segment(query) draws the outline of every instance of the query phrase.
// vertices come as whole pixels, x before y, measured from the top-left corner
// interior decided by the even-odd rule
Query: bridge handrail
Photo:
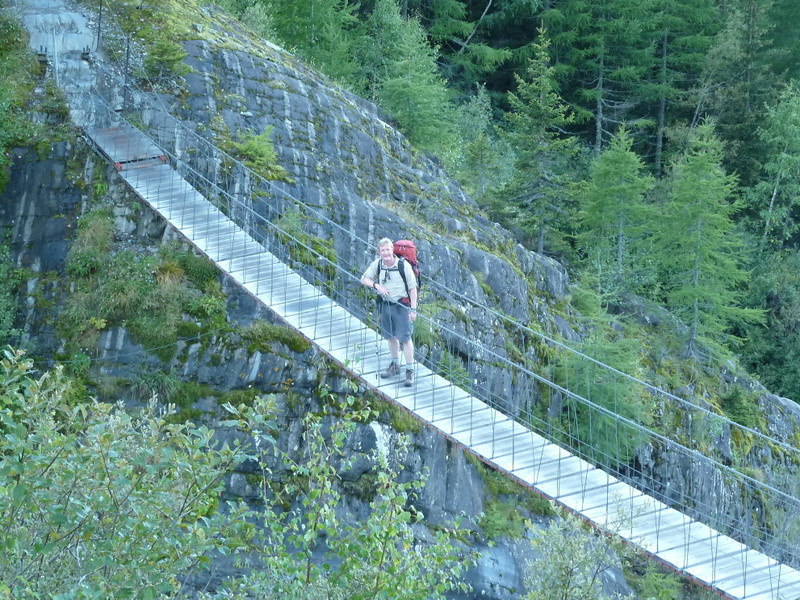
[[[725,474],[790,506],[798,506],[798,500],[795,496],[709,457],[694,449],[649,428],[536,373],[526,365],[517,363],[487,347],[479,349],[483,355],[542,384],[604,417],[633,430],[646,434],[649,439],[681,452],[694,459],[703,461],[721,473]],[[690,410],[732,430],[737,429],[759,440],[766,445],[778,448],[800,460],[800,450],[785,442],[743,425],[619,370],[523,324],[496,310],[445,286],[437,284],[446,293],[499,319],[520,332],[534,337],[612,374],[640,386],[650,393],[675,403],[678,407]],[[320,211],[295,197],[282,187],[262,177],[235,158],[192,130],[171,114],[167,107],[153,100],[152,96],[128,82],[120,82],[119,76],[97,64],[98,70],[114,80],[116,84],[137,93],[136,101],[153,109],[173,120],[182,133],[207,146],[212,155],[223,157],[278,196],[298,207],[305,213],[346,235],[368,250],[373,244],[356,236]],[[226,197],[237,213],[244,212],[249,218],[315,255],[319,261],[329,265],[343,279],[357,285],[360,268],[351,264],[349,270],[336,263],[233,196],[176,154],[168,151],[176,166],[192,176],[203,180],[219,194]],[[489,388],[478,385],[477,381],[468,387],[470,392],[483,396],[488,403],[499,408],[532,427],[540,421],[539,430],[549,437],[559,439],[553,432],[578,443],[567,444],[570,449],[593,462],[603,464],[596,453],[588,453],[582,449],[582,442],[570,430],[554,428],[553,423],[543,421],[528,408],[521,411],[509,410],[508,404]],[[453,328],[426,318],[443,332],[468,344],[475,344],[472,340]],[[657,496],[664,496],[663,491],[654,486],[650,488],[634,478],[634,483]],[[756,531],[756,545],[769,536],[768,530]],[[352,301],[352,297],[343,295],[350,311],[357,310],[358,304]],[[698,506],[681,504],[673,499],[671,505],[678,503],[689,511],[698,511]],[[261,234],[245,222],[243,226],[257,237]],[[782,555],[790,550],[782,545],[773,553]],[[800,560],[797,550],[792,550],[793,562]],[[749,538],[753,532],[741,530],[741,536]],[[366,317],[368,310],[361,310],[359,314]],[[107,101],[103,99],[109,109],[113,110]],[[468,367],[472,358],[467,356]]]

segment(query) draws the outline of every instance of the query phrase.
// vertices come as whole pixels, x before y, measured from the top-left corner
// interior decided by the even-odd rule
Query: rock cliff
[[[568,304],[568,277],[562,265],[518,246],[510,234],[484,217],[478,207],[448,176],[434,158],[417,153],[373,104],[346,92],[285,51],[252,38],[210,8],[198,39],[184,43],[189,74],[155,94],[140,92],[128,99],[112,88],[110,96],[135,105],[145,125],[157,126],[163,147],[207,177],[251,204],[252,209],[279,221],[305,205],[323,217],[302,220],[303,233],[329,245],[336,260],[356,277],[374,254],[374,243],[381,237],[417,239],[429,288],[437,287],[435,319],[459,329],[502,357],[508,354],[505,333],[491,316],[463,301],[468,297],[549,335],[578,339],[567,315],[555,313],[552,306]],[[126,248],[145,255],[177,235],[126,191],[111,167],[104,165],[78,139],[54,144],[44,159],[31,149],[15,149],[13,179],[2,195],[0,224],[10,230],[16,264],[28,270],[24,323],[27,344],[40,356],[53,358],[64,346],[53,325],[63,298],[71,292],[63,269],[78,218],[94,200],[92,186],[100,180],[108,185],[99,201],[112,208],[115,227],[114,252]],[[219,390],[253,388],[278,395],[285,449],[298,440],[299,417],[320,403],[316,394],[321,384],[340,396],[349,390],[345,377],[312,350],[298,352],[276,342],[272,351],[253,351],[234,338],[219,336],[209,341],[184,342],[169,364],[149,354],[122,324],[102,331],[96,350],[98,374],[129,380],[148,369],[164,369]],[[447,524],[459,513],[467,514],[480,539],[478,520],[489,498],[483,469],[439,436],[426,431],[413,433],[413,451],[403,463],[410,473],[426,468],[431,475],[419,504],[430,525]],[[520,597],[526,558],[525,542],[504,539],[479,541],[480,562],[468,575],[476,597],[509,600]],[[707,473],[658,449],[642,448],[637,457],[644,471],[660,473],[665,493],[690,494],[702,502],[736,497],[719,482],[709,485]],[[269,129],[286,181],[264,184],[232,166],[224,151],[201,150],[197,140],[207,140],[228,151],[248,133],[260,134]],[[245,326],[257,319],[274,322],[274,317],[224,278],[228,321]],[[790,441],[799,419],[796,405],[760,392],[770,428]],[[388,410],[379,423],[358,428],[351,445],[364,451],[396,436]],[[195,417],[213,422],[218,417],[216,400],[209,395],[194,402]],[[246,470],[231,477],[228,493],[251,500]],[[491,379],[492,362],[476,360],[472,372]],[[346,502],[356,512],[365,510],[364,502],[353,496]],[[750,514],[752,508],[732,502],[731,514]],[[763,467],[766,459],[753,449],[753,468]],[[722,434],[716,442],[721,455],[730,444]],[[358,287],[352,279],[338,278],[335,285]],[[629,590],[620,576],[616,590]],[[169,112],[179,121],[164,119]]]

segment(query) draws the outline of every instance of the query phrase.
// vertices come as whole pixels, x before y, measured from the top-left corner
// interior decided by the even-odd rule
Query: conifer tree
[[[562,83],[562,93],[575,113],[577,122],[590,124],[585,133],[595,154],[599,154],[603,146],[623,122],[634,123],[642,109],[636,110],[638,104],[642,102],[642,82],[651,71],[654,59],[651,47],[651,22],[648,2],[628,0],[607,0],[603,2],[586,2],[582,0],[564,0],[552,5],[541,13],[542,21],[551,35],[556,78]]]
[[[472,87],[471,83],[480,81],[511,56],[511,52],[507,49],[494,47],[482,41],[481,28],[483,19],[479,18],[475,21],[470,21],[466,3],[456,0],[416,0],[412,2],[406,1],[408,13],[417,15],[421,24],[427,32],[431,43],[440,47],[442,69],[448,79],[466,91]]]
[[[719,12],[713,0],[657,0],[653,7],[654,48],[656,61],[650,83],[644,86],[650,96],[650,102],[654,102],[655,122],[653,160],[655,174],[661,174],[662,170],[666,130],[671,121],[681,117],[690,118],[691,108],[687,101],[687,93],[698,74],[697,68],[713,41],[713,36],[718,30]]]
[[[541,33],[524,77],[516,76],[516,91],[508,93],[508,100],[511,110],[506,116],[509,126],[509,140],[516,154],[514,173],[500,200],[500,208],[507,222],[521,229],[534,240],[537,252],[542,253],[546,246],[559,247],[557,230],[568,221],[569,211],[566,189],[566,164],[577,151],[574,141],[563,136],[563,129],[573,121],[573,117],[558,95],[553,77],[553,69],[549,64],[549,46],[546,35]]]
[[[800,371],[797,367],[800,362],[800,252],[766,252],[753,270],[754,274],[748,290],[748,306],[766,311],[765,323],[747,327],[746,341],[741,351],[744,364],[771,392],[800,401]]]
[[[457,123],[460,137],[464,140],[460,150],[457,165],[458,179],[468,192],[477,199],[485,198],[489,191],[498,189],[508,176],[509,168],[504,166],[510,162],[510,150],[507,143],[498,134],[493,122],[491,100],[484,86],[478,86],[478,90],[468,103],[458,110]]]
[[[355,12],[358,6],[347,0],[294,0],[290,2],[279,0],[261,0],[270,18],[271,27],[277,36],[280,43],[288,48],[296,51],[307,60],[333,78],[355,87],[358,82],[353,78],[357,68],[354,58],[355,33],[358,22]]]
[[[748,277],[742,265],[743,243],[736,231],[733,217],[740,207],[733,199],[736,177],[724,173],[722,146],[709,122],[698,128],[683,159],[674,166],[670,179],[670,200],[663,208],[663,216],[654,235],[654,260],[660,267],[666,292],[667,307],[686,325],[685,341],[688,353],[693,354],[703,346],[716,351],[724,351],[726,345],[736,341],[729,328],[732,324],[755,321],[760,318],[760,312],[740,307],[738,286]]]
[[[455,139],[453,107],[450,103],[450,94],[443,79],[439,73],[437,64],[438,52],[429,45],[424,31],[416,19],[403,20],[396,0],[377,0],[372,12],[361,29],[361,43],[358,49],[359,60],[367,91],[397,122],[400,128],[417,147],[429,150],[436,150],[453,144]]]
[[[612,140],[609,146],[594,162],[591,168],[591,176],[583,195],[581,222],[583,230],[580,237],[582,247],[587,249],[589,269],[593,270],[601,295],[613,297],[624,291],[632,291],[639,281],[639,275],[647,261],[638,261],[634,247],[644,233],[644,225],[648,219],[649,212],[644,197],[653,184],[652,177],[643,173],[645,164],[632,150],[633,139],[624,127]]]
[[[773,73],[782,76],[788,80],[800,80],[800,62],[798,58],[800,54],[800,37],[797,33],[797,24],[800,20],[800,3],[783,0],[774,2],[768,9],[768,18],[773,28],[768,32],[769,50],[766,59]]]
[[[716,52],[716,75],[709,83],[710,93],[707,113],[716,116],[718,136],[725,142],[724,165],[728,171],[737,173],[742,186],[752,186],[757,181],[765,155],[765,149],[758,138],[757,131],[761,124],[763,106],[773,103],[780,88],[765,61],[769,51],[768,47],[771,24],[766,17],[773,0],[732,0],[727,6],[725,31],[718,41],[724,45],[721,52]]]
[[[747,194],[749,209],[755,213],[753,227],[760,236],[763,247],[784,245],[790,241],[796,246],[797,242],[792,239],[798,232],[797,212],[800,205],[800,87],[791,84],[782,93],[777,104],[767,108],[763,126],[759,130],[759,135],[768,152],[768,159],[764,165],[762,178]]]

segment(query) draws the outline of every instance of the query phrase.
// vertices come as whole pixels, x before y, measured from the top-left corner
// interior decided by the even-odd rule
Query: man
[[[383,237],[378,243],[379,258],[372,262],[361,278],[361,284],[375,289],[380,296],[380,321],[381,333],[387,340],[391,358],[389,366],[381,373],[381,377],[387,378],[399,375],[401,371],[399,360],[400,348],[402,344],[405,361],[405,387],[413,386],[413,372],[414,348],[412,339],[413,323],[417,318],[418,285],[411,266],[406,260],[401,261],[394,253],[394,246],[392,240]],[[402,263],[406,281],[400,276],[399,268]]]

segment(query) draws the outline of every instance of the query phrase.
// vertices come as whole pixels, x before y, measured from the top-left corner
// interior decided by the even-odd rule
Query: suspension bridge
[[[615,533],[668,566],[732,600],[795,600],[800,598],[800,552],[794,534],[800,514],[800,501],[789,491],[772,486],[703,453],[724,431],[766,446],[788,466],[800,463],[800,450],[617,371],[482,305],[479,310],[492,312],[518,347],[516,362],[426,315],[420,317],[433,336],[411,388],[378,375],[388,361],[386,346],[370,323],[369,308],[359,296],[359,271],[326,257],[300,232],[281,227],[286,207],[300,207],[309,222],[323,222],[336,236],[350,234],[322,214],[265,181],[260,182],[276,201],[254,207],[250,199],[225,189],[205,175],[199,163],[224,161],[243,172],[246,167],[182,125],[139,89],[129,92],[140,122],[152,128],[137,128],[119,114],[113,99],[83,89],[79,109],[90,116],[84,127],[86,140],[114,167],[130,189],[229,277],[366,386],[399,406],[488,464],[601,529]],[[678,492],[641,465],[643,449],[705,473],[703,491],[685,486]],[[625,408],[635,399],[658,405],[662,415],[677,415],[692,431],[654,431]],[[193,158],[179,152],[167,130],[192,137]],[[351,240],[368,254],[373,244],[365,240]],[[767,519],[751,512],[768,511],[773,522],[767,527]],[[468,298],[458,297],[463,305],[475,304]]]

